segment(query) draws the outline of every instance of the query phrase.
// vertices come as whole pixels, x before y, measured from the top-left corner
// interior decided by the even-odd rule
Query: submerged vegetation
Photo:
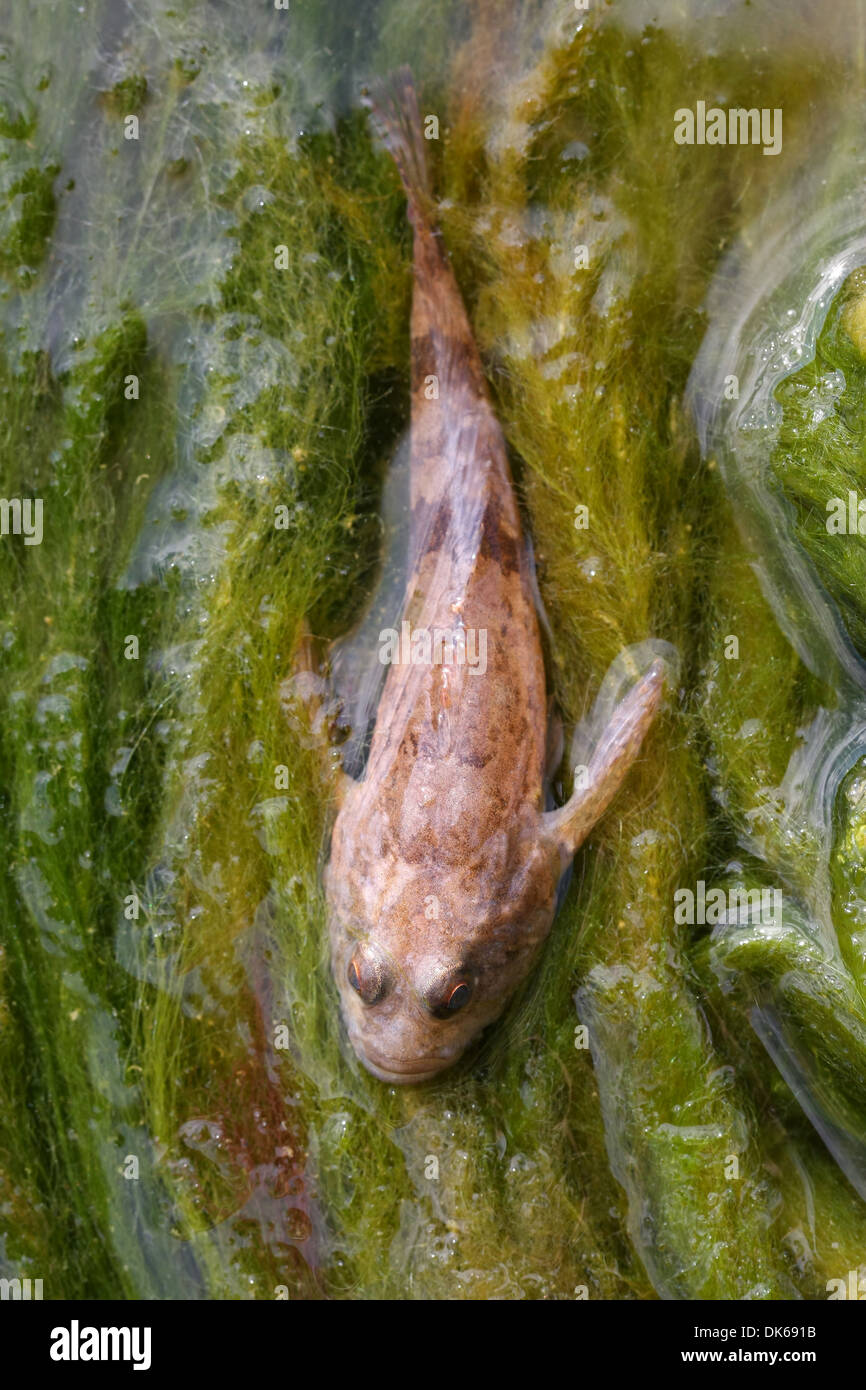
[[[43,542],[0,538],[0,823],[0,1263],[3,1275],[42,1277],[46,1298],[816,1298],[861,1265],[866,1237],[866,810],[864,538],[827,531],[827,500],[865,492],[866,335],[857,233],[824,297],[811,295],[838,199],[863,194],[850,148],[864,89],[858,6],[839,4],[819,36],[795,4],[644,7],[626,0],[581,12],[549,0],[388,0],[251,9],[237,0],[87,0],[77,7],[13,4],[0,32],[0,492],[43,501]],[[382,497],[408,416],[410,237],[398,183],[359,106],[361,83],[408,58],[440,133],[430,147],[443,226],[513,457],[549,625],[550,680],[567,732],[589,713],[610,664],[634,643],[664,640],[679,652],[678,684],[625,789],[582,851],[539,968],[477,1050],[435,1085],[396,1092],[364,1073],[343,1035],[328,962],[321,879],[331,813],[320,731],[309,728],[288,680],[306,626],[324,650],[364,616],[382,561]],[[724,90],[727,104],[784,109],[783,153],[674,145],[674,111]],[[780,917],[679,925],[673,894],[697,884],[782,891]],[[817,161],[823,176],[808,186],[817,222],[766,269],[759,256],[800,170]],[[791,314],[805,322],[801,358],[756,354],[757,322],[776,344]],[[740,335],[713,334],[715,282]],[[319,722],[340,726],[336,697]]]

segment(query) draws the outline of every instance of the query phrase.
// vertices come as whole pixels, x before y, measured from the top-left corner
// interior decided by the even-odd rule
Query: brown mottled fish
[[[596,744],[583,785],[560,810],[543,810],[548,704],[531,565],[522,531],[502,433],[493,412],[478,351],[448,258],[433,220],[417,101],[408,69],[401,69],[368,103],[404,184],[414,236],[414,287],[411,321],[412,372],[410,569],[400,634],[396,634],[363,780],[344,779],[326,873],[333,967],[352,1044],[365,1067],[386,1083],[418,1083],[454,1064],[474,1037],[496,1017],[529,970],[552,924],[559,879],[585,836],[607,807],[636,756],[662,696],[664,666],[656,661],[620,703]]]

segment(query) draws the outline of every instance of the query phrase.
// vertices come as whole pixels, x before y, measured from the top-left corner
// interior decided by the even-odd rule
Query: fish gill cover
[[[864,610],[866,307],[861,144],[865,44],[859,7],[774,3],[568,5],[547,0],[380,0],[351,6],[92,0],[73,6],[15,0],[0,17],[0,448],[3,502],[0,638],[0,1267],[8,1277],[42,1277],[47,1298],[816,1299],[862,1264],[866,1238],[866,614]],[[410,239],[398,180],[366,121],[361,86],[410,57],[421,97],[440,218],[514,463],[548,626],[548,678],[570,739],[554,791],[566,796],[605,674],[623,651],[654,639],[679,652],[678,685],[615,805],[584,846],[538,968],[478,1049],[433,1086],[395,1090],[366,1074],[344,1036],[329,965],[322,881],[339,739],[363,758],[362,720],[375,698],[376,648],[356,641],[382,575],[399,586],[398,447],[408,420]],[[784,113],[783,146],[676,142],[676,112],[754,106]],[[299,704],[297,671],[307,632],[337,646],[315,729]]]

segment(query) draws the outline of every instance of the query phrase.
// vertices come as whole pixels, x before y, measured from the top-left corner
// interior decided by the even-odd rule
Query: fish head
[[[353,1048],[367,1070],[387,1084],[417,1084],[429,1080],[455,1064],[482,1030],[500,1014],[509,998],[528,971],[553,918],[557,874],[551,857],[537,854],[536,874],[528,873],[526,864],[495,884],[484,880],[484,870],[470,874],[383,862],[360,872],[357,864],[338,880],[333,859],[326,874],[333,972],[340,993],[343,1015]]]

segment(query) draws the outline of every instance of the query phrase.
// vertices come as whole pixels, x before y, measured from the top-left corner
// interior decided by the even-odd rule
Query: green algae
[[[797,534],[841,612],[851,638],[862,653],[866,637],[861,612],[864,572],[864,543],[859,528],[858,500],[864,486],[862,443],[864,419],[863,394],[866,372],[859,326],[863,289],[863,271],[854,271],[840,291],[822,327],[813,360],[778,386],[776,395],[784,414],[772,468],[784,493],[795,509]]]
[[[150,0],[120,35],[111,6],[85,5],[76,20],[39,5],[27,47],[23,11],[4,59],[17,73],[2,120],[3,493],[44,499],[44,543],[3,537],[2,814],[8,849],[2,892],[0,1176],[4,1272],[45,1278],[45,1296],[453,1298],[815,1298],[862,1258],[864,1207],[748,1021],[756,1003],[776,1009],[799,1056],[814,1062],[810,1094],[851,1140],[862,1122],[861,800],[852,781],[838,794],[831,890],[817,903],[812,882],[829,846],[784,783],[809,721],[841,707],[795,654],[757,580],[713,468],[703,467],[681,396],[704,330],[703,300],[721,252],[773,186],[772,162],[752,150],[674,152],[668,126],[684,91],[714,90],[724,72],[734,101],[749,93],[756,60],[708,45],[698,32],[577,19],[547,4],[369,4],[350,22],[331,5],[257,15]],[[389,1091],[363,1072],[342,1034],[328,960],[320,875],[331,812],[329,764],[288,680],[307,626],[320,654],[361,615],[380,561],[380,489],[408,413],[409,235],[397,180],[356,107],[360,80],[406,58],[408,45],[427,110],[441,120],[434,164],[444,231],[486,361],[529,522],[550,629],[550,680],[568,729],[585,714],[620,650],[653,637],[674,644],[682,663],[665,712],[624,792],[584,849],[539,968],[495,1028],[455,1074],[419,1091]],[[801,541],[858,639],[858,549],[839,565],[808,539],[820,488],[856,482],[860,366],[843,300],[830,316],[815,373],[843,364],[851,403],[843,418],[774,459],[777,482],[801,508]],[[677,925],[676,889],[744,877],[780,887],[795,907],[778,934]],[[809,147],[809,113],[837,89],[842,58],[815,54],[805,84],[797,44],[762,57],[767,106],[783,103],[792,160]],[[63,49],[108,55],[91,94],[74,91]],[[139,140],[125,139],[122,116],[139,115]],[[340,710],[325,690],[325,723],[339,726]]]

